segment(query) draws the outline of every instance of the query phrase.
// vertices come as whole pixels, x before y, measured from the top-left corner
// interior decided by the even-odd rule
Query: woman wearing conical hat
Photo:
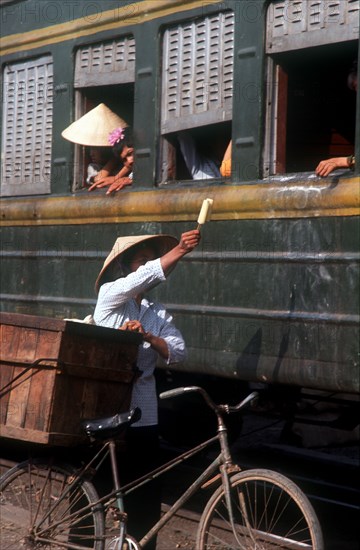
[[[127,143],[132,147],[132,139],[131,132],[126,122],[102,103],[88,112],[69,126],[62,132],[62,136],[69,141],[90,148],[89,154],[91,161],[87,168],[86,184],[90,185],[89,191],[97,188],[110,187],[116,180],[118,184],[116,189],[111,189],[111,192],[132,184],[132,171],[133,157],[131,160],[129,154],[124,154],[124,159],[119,152],[119,141],[123,149]]]
[[[131,403],[131,407],[139,407],[142,412],[141,419],[129,428],[126,436],[128,449],[126,455],[121,457],[121,472],[127,473],[125,483],[150,471],[157,465],[159,452],[157,395],[155,386],[154,369],[160,356],[167,364],[183,362],[186,352],[183,337],[174,324],[172,318],[163,305],[152,300],[146,296],[148,290],[165,281],[170,272],[184,256],[196,248],[200,240],[200,233],[197,229],[182,234],[180,241],[170,235],[144,235],[118,238],[112,250],[106,259],[95,284],[95,289],[98,294],[94,315],[96,324],[108,327],[136,331],[143,335],[143,344],[139,349],[137,365],[142,374],[134,384]],[[129,525],[129,532],[139,540],[160,517],[160,499],[159,486],[153,486],[154,482],[143,486],[141,494],[138,489],[126,497],[125,504],[130,520],[135,518],[135,523]],[[145,548],[155,548],[155,541],[150,541]],[[131,513],[132,506],[135,513]]]

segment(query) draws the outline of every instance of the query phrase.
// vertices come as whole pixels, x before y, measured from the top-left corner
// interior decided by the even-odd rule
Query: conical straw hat
[[[114,261],[117,260],[117,276],[119,277],[126,274],[121,272],[121,256],[132,247],[142,242],[149,241],[155,245],[160,258],[178,244],[177,238],[169,235],[141,235],[139,236],[130,236],[120,237],[116,240],[112,249],[105,261],[95,283],[95,290],[97,294],[101,285],[104,274],[112,266]]]
[[[109,134],[115,129],[119,127],[123,128],[129,125],[126,122],[113,112],[103,103],[88,112],[65,129],[61,135],[66,139],[74,143],[87,146],[97,146],[101,147],[110,146],[108,139]]]

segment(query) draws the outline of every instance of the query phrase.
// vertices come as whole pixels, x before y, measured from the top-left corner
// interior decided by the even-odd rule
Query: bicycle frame
[[[167,397],[191,391],[199,391],[217,415],[218,426],[216,435],[128,484],[120,488],[118,463],[116,452],[116,437],[106,439],[94,453],[93,458],[77,470],[68,465],[40,459],[28,460],[4,474],[2,487],[5,510],[8,515],[13,513],[13,504],[18,502],[18,513],[29,517],[25,524],[19,523],[19,537],[17,541],[29,540],[30,544],[43,543],[52,546],[77,549],[85,548],[87,540],[98,550],[103,550],[107,541],[114,550],[122,548],[125,541],[132,550],[145,546],[191,497],[202,488],[212,487],[212,495],[204,495],[207,501],[200,519],[196,538],[198,547],[209,550],[221,540],[225,547],[248,548],[263,547],[263,543],[289,548],[324,549],[321,527],[313,507],[304,493],[292,481],[276,471],[261,469],[243,471],[233,462],[229,447],[226,427],[223,420],[224,413],[236,412],[255,397],[253,393],[236,406],[214,404],[203,389],[195,387],[179,388],[160,395]],[[138,542],[127,534],[127,516],[123,506],[123,498],[140,487],[174,468],[216,442],[220,443],[220,451],[207,467],[186,489],[176,501]],[[108,458],[110,458],[114,489],[100,498],[93,483],[94,477]],[[116,525],[104,531],[106,514],[111,508],[115,508]],[[101,431],[96,420],[93,431],[87,430],[99,441],[106,431]],[[9,543],[13,549],[13,530],[11,522],[7,528],[10,535]],[[219,521],[227,528],[219,540]],[[128,426],[132,417],[127,414],[123,422]],[[24,498],[17,498],[24,493]],[[55,484],[52,490],[52,480]]]
[[[111,468],[114,485],[114,490],[105,495],[95,502],[77,511],[77,515],[90,513],[92,507],[101,504],[109,507],[114,501],[119,511],[119,543],[121,548],[126,536],[126,520],[127,516],[124,510],[123,498],[141,486],[162,475],[199,453],[217,441],[220,447],[220,453],[206,469],[188,488],[139,542],[141,546],[145,545],[205,483],[209,485],[220,479],[231,511],[229,476],[234,473],[240,471],[239,467],[233,464],[227,437],[227,429],[222,416],[226,409],[212,407],[217,416],[218,426],[216,435],[137,479],[121,487],[118,475],[119,469],[115,449],[115,439],[110,439],[104,443],[92,459],[76,474],[62,497],[51,508],[46,515],[47,518],[59,504],[65,496],[78,481],[86,477],[89,472],[93,478],[94,473],[98,472],[106,458],[110,455]],[[251,399],[249,395],[240,405]],[[219,472],[217,476],[211,478],[215,472]],[[172,389],[167,395],[175,394]],[[232,524],[232,511],[230,518]]]
[[[229,490],[229,476],[236,471],[240,471],[239,467],[234,465],[229,452],[226,427],[222,423],[221,427],[219,426],[217,435],[209,439],[160,466],[147,474],[121,487],[118,480],[118,462],[114,451],[115,447],[115,440],[109,440],[104,443],[92,459],[76,473],[59,500],[49,509],[45,519],[50,516],[56,508],[66,496],[74,485],[82,479],[87,478],[90,472],[92,478],[100,469],[105,460],[109,456],[111,463],[112,472],[115,489],[100,498],[95,502],[76,511],[76,515],[86,516],[94,506],[101,504],[108,507],[115,502],[119,510],[119,544],[120,549],[126,535],[126,513],[124,513],[123,498],[141,486],[162,475],[199,453],[217,441],[220,445],[220,451],[218,455],[206,469],[189,487],[139,542],[143,547],[207,481],[209,485],[220,479],[227,495]],[[217,476],[213,476],[214,472],[218,472]]]
[[[188,488],[161,518],[139,542],[141,546],[144,546],[176,513],[203,485],[205,482],[210,480],[213,473],[220,469],[221,475],[221,479],[228,478],[229,474],[227,467],[222,468],[223,464],[223,456],[221,451],[217,457],[206,469]],[[160,474],[176,466],[180,461],[175,464],[175,462],[171,467],[167,467],[169,463],[165,464],[164,467],[167,470],[162,470]],[[186,457],[189,458],[198,452],[196,448],[194,448],[192,453]],[[219,478],[217,476],[211,480],[211,484]],[[209,440],[206,444],[210,444],[213,440]]]

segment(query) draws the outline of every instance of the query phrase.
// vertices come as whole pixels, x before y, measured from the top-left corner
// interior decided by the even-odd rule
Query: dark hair
[[[133,133],[131,128],[129,127],[125,127],[123,131],[124,135],[124,137],[118,142],[113,146],[113,152],[116,157],[120,156],[125,146],[129,148],[133,148]]]
[[[89,156],[92,149],[93,150],[98,150],[106,161],[110,160],[112,157],[112,151],[110,146],[86,146],[86,151]]]
[[[137,252],[143,249],[150,248],[155,253],[156,257],[159,257],[160,251],[158,247],[154,242],[150,242],[147,240],[139,243],[133,246],[123,253],[121,261],[122,267],[126,267],[130,266],[131,261]]]

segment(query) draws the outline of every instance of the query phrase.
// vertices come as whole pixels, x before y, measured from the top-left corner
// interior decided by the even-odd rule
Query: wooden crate
[[[132,386],[136,376],[136,362],[138,346],[142,341],[141,335],[87,324],[41,317],[8,313],[0,313],[0,437],[51,445],[71,446],[85,441],[80,426],[81,419],[105,416],[128,410],[130,402]]]

